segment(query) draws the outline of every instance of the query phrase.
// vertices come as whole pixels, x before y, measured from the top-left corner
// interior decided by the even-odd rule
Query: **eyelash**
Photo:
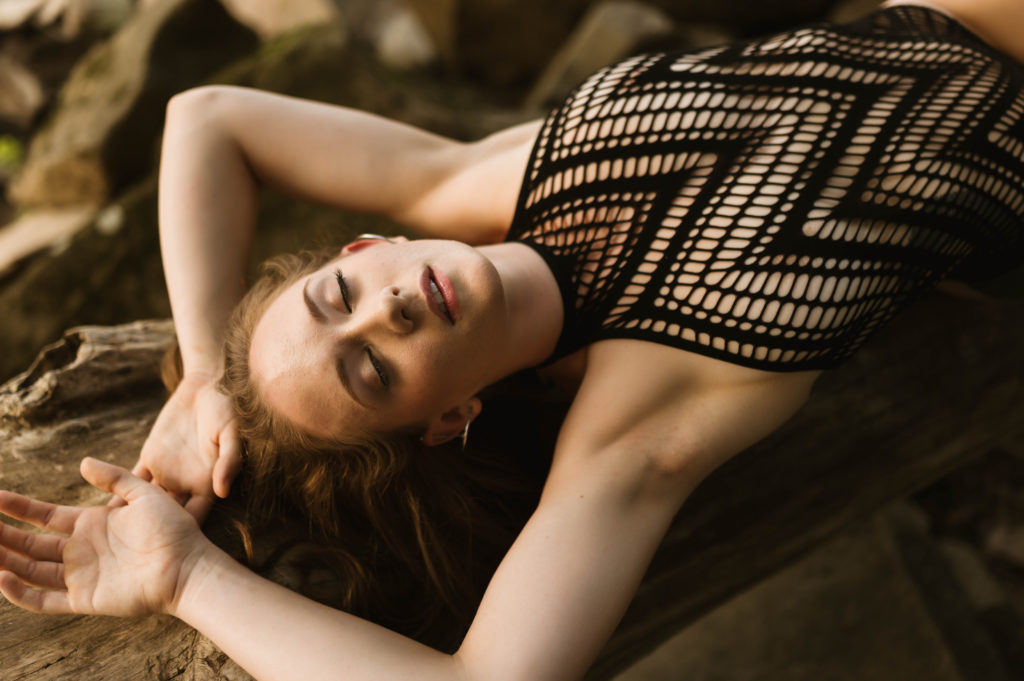
[[[370,349],[367,348],[366,352],[372,365],[385,389],[389,387],[389,380],[387,375],[382,366],[375,357]]]
[[[342,273],[340,269],[335,269],[334,274],[339,287],[340,292],[348,312],[352,313],[349,290]],[[382,366],[368,347],[366,353],[373,368],[377,374],[384,388],[389,387],[389,380],[387,375]]]
[[[351,313],[352,311],[351,305],[349,299],[349,290],[340,269],[337,269],[333,271],[338,284],[343,301],[344,302],[348,312]]]

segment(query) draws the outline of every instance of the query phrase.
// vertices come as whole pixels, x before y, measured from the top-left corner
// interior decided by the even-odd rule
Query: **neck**
[[[563,305],[557,281],[541,256],[524,244],[507,242],[477,248],[492,262],[500,277],[504,291],[508,319],[507,324],[508,332],[504,356],[508,360],[496,380],[525,368],[536,366],[546,360],[553,352],[563,327]]]

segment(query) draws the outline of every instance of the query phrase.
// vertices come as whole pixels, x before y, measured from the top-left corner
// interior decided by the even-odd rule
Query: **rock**
[[[670,38],[675,44],[667,45],[670,49],[691,50],[702,49],[728,43],[738,39],[738,35],[724,24],[708,22],[688,22],[681,24],[677,24]],[[659,42],[664,45],[667,41],[663,40]]]
[[[0,119],[11,122],[21,129],[28,129],[45,101],[43,89],[39,79],[27,68],[7,56],[0,54]]]
[[[831,22],[836,23],[846,23],[860,18],[878,9],[883,0],[842,0],[831,8],[826,18]]]
[[[558,49],[590,4],[590,0],[566,0],[555,3],[542,0],[409,0],[409,4],[419,15],[443,58],[460,72],[471,78],[497,88],[525,87],[534,80]]]
[[[453,66],[456,61],[458,33],[458,17],[457,12],[461,5],[460,0],[407,0],[407,4],[419,17],[425,29],[442,57]]]
[[[989,597],[978,593],[979,582],[974,580],[969,589],[961,577],[979,577],[970,575],[962,553],[948,553],[926,530],[927,516],[917,507],[905,502],[892,505],[885,515],[895,547],[907,574],[912,580],[935,628],[941,635],[964,680],[1010,681],[1016,677],[988,628],[983,625],[974,599]]]
[[[791,27],[799,23],[823,18],[837,0],[788,0],[784,2],[764,2],[760,0],[716,0],[712,2],[705,0],[648,0],[659,7],[675,19],[682,22],[690,21],[722,23],[749,34],[760,34],[781,28]]]
[[[15,135],[0,135],[0,190],[21,164],[23,147],[21,142]],[[4,200],[0,195],[0,216],[8,207]],[[6,222],[5,218],[0,217],[0,223]]]
[[[643,41],[671,33],[674,24],[662,11],[648,4],[632,0],[605,0],[592,6],[541,75],[524,102],[526,108],[535,109],[562,98],[586,78],[602,67],[616,62],[632,54]]]
[[[589,0],[566,0],[556,3],[545,0],[408,0],[409,4],[419,15],[444,60],[457,71],[479,82],[515,93],[518,88],[526,89],[534,83],[593,2]],[[766,2],[759,0],[647,0],[678,23],[707,23],[720,25],[745,34],[759,34],[822,18],[836,0],[792,0],[785,2]]]
[[[331,0],[221,0],[228,11],[239,21],[253,30],[264,39],[280,35],[296,28],[313,24],[331,24],[340,23],[342,18],[335,3]]]
[[[993,528],[986,537],[985,546],[986,552],[994,557],[1012,564],[1020,569],[1024,569],[1024,524],[1001,524]]]
[[[1007,601],[1007,595],[999,583],[988,570],[980,553],[964,541],[953,539],[944,539],[939,544],[939,548],[964,591],[972,607],[977,611],[1005,605]]]
[[[37,242],[31,246],[42,249],[9,265],[0,285],[0,307],[4,312],[4,333],[0,335],[0,378],[5,378],[26,365],[26,357],[33,357],[39,348],[58,339],[66,328],[84,323],[103,324],[170,315],[160,262],[156,217],[156,185],[150,181],[119,197],[118,202],[125,214],[123,227],[116,234],[106,234],[95,227],[95,207],[78,207],[64,210],[30,211],[26,217],[25,231],[32,229],[32,225],[49,223],[58,240],[45,246]],[[0,237],[26,242],[30,239],[10,236],[9,227],[0,232]]]
[[[136,0],[94,0],[88,5],[89,11],[85,21],[90,29],[101,34],[112,34],[129,20],[136,8]]]
[[[959,672],[888,535],[883,519],[878,515],[870,521],[856,523],[799,560],[701,618],[613,681],[651,681],[671,679],[710,679],[736,681],[794,681],[798,679],[828,679],[832,681],[903,681],[917,678],[932,681],[968,681]]]
[[[407,70],[426,66],[438,59],[438,51],[426,29],[415,12],[404,6],[399,6],[383,18],[376,30],[376,52],[379,59],[389,67],[400,70]]]
[[[301,28],[268,41],[250,56],[242,59],[212,77],[211,82],[235,84],[356,108],[422,127],[437,133],[464,140],[476,139],[497,130],[529,120],[531,114],[487,102],[476,87],[429,73],[408,74],[388,67],[376,58],[370,45],[351,38],[351,32],[328,24]]]
[[[51,32],[61,40],[71,40],[76,38],[84,31],[88,31],[105,34],[111,33],[126,20],[134,8],[135,0],[5,0],[0,6],[0,30],[8,30],[22,27],[30,23],[36,28],[48,28],[56,26],[56,30]]]
[[[41,209],[24,213],[13,222],[0,229],[0,278],[8,274],[19,261],[60,241],[68,238],[87,226],[96,213],[96,209],[90,205],[56,209]]]
[[[79,35],[82,31],[87,10],[88,3],[78,0],[48,0],[42,4],[34,19],[34,24],[39,27],[55,27],[60,39],[69,40]]]
[[[3,331],[0,335],[0,380],[22,369],[42,346],[55,341],[66,328],[83,324],[111,324],[169,315],[157,237],[156,180],[149,168],[150,177],[124,191],[58,249],[44,248],[9,265],[0,282],[0,308],[3,312]],[[212,81],[243,85],[369,110],[460,139],[472,139],[524,120],[523,113],[485,107],[472,90],[419,73],[414,79],[385,69],[374,57],[347,40],[336,25],[306,27],[266,41],[256,52],[212,77]],[[277,253],[322,244],[339,244],[361,232],[400,233],[400,227],[379,218],[354,215],[291,200],[268,191],[263,197],[253,256],[255,262]]]
[[[16,29],[29,21],[49,0],[5,0],[0,6],[0,31]]]
[[[114,37],[92,49],[75,68],[60,93],[58,104],[41,131],[32,140],[25,164],[9,188],[10,200],[21,206],[39,205],[102,204],[128,183],[138,179],[150,168],[167,101],[174,93],[201,82],[215,70],[253,49],[257,43],[255,35],[232,19],[218,3],[205,0],[160,0],[138,12]]]

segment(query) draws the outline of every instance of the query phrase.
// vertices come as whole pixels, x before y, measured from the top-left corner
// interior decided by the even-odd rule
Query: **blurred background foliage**
[[[0,340],[0,380],[25,369],[40,348],[77,323],[107,324],[169,315],[158,252],[155,199],[159,141],[166,101],[176,92],[205,83],[234,83],[372,111],[466,141],[540,115],[592,70],[635,52],[665,47],[701,47],[806,21],[862,13],[879,4],[874,0],[794,0],[772,3],[749,0],[690,1],[498,0],[2,0],[0,7],[0,305],[4,317]],[[399,227],[265,193],[253,262],[276,252],[308,246],[343,243],[347,236],[364,231],[395,232]]]

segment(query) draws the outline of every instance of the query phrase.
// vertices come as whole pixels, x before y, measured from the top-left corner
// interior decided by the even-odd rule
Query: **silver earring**
[[[468,438],[468,434],[471,421],[467,420],[467,421],[461,434],[461,446],[463,450],[466,448]]]
[[[356,241],[363,240],[369,240],[390,241],[390,237],[385,236],[377,234],[369,233],[364,233],[356,236]]]

